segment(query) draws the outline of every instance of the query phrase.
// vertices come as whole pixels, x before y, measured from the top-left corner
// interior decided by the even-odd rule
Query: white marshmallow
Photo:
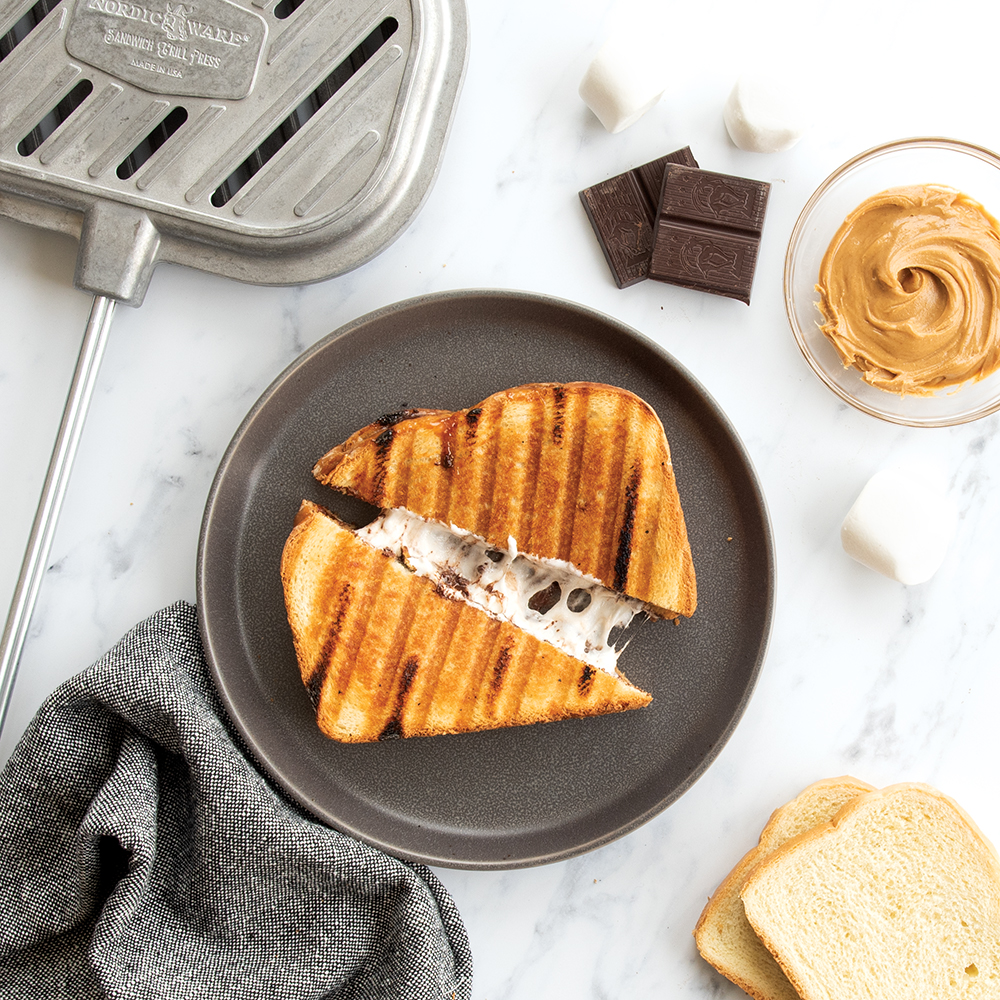
[[[804,100],[795,93],[790,86],[783,86],[777,79],[761,75],[745,74],[735,84],[724,106],[724,120],[731,139],[741,149],[752,152],[771,153],[786,150],[796,144],[809,127],[809,110]]]
[[[845,518],[841,528],[841,539],[844,550],[856,560],[886,576],[908,585],[923,583],[937,571],[944,559],[956,528],[957,516],[955,505],[937,486],[925,469],[892,469],[878,472],[869,480]]]
[[[617,133],[631,125],[660,101],[666,87],[667,78],[665,61],[653,51],[647,51],[632,38],[617,36],[611,38],[603,45],[589,66],[579,86],[579,95],[610,133]]]

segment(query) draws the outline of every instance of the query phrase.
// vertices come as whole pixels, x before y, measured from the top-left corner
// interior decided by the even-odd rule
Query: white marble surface
[[[219,458],[244,414],[275,375],[302,350],[342,323],[389,302],[431,291],[469,287],[523,288],[576,300],[625,321],[661,343],[704,383],[731,417],[757,467],[773,518],[778,570],[774,631],[765,667],[745,717],[713,766],[678,803],[623,840],[571,861],[510,873],[440,872],[466,919],[476,959],[475,1000],[742,995],[697,958],[690,933],[706,897],[758,833],[771,810],[816,778],[849,772],[878,785],[912,779],[931,782],[957,798],[993,839],[1000,840],[998,681],[1000,580],[1000,416],[946,430],[913,430],[882,423],[840,403],[809,371],[793,343],[781,299],[781,268],[790,230],[809,193],[842,161],[878,142],[910,135],[947,135],[1000,149],[1000,121],[995,112],[995,7],[975,0],[823,3],[807,0],[672,5],[664,57],[675,65],[673,89],[659,106],[619,136],[606,134],[575,94],[579,79],[603,37],[630,9],[607,0],[470,2],[472,45],[466,83],[438,181],[418,219],[381,257],[348,275],[304,288],[258,288],[168,265],[158,268],[141,309],[119,308],[0,745],[4,760],[40,702],[57,684],[96,658],[136,621],[178,598],[195,599],[195,550],[203,504]],[[706,168],[765,179],[773,185],[752,306],[650,282],[616,290],[577,199],[578,189],[687,143]],[[73,241],[0,219],[0,510],[0,598],[11,593],[91,301],[71,286],[76,248]],[[959,531],[941,571],[927,584],[906,588],[853,563],[839,547],[839,522],[871,473],[902,458],[939,463],[960,512]],[[771,156],[742,153],[730,143],[722,122],[722,103],[743,66],[792,64],[803,86],[818,86],[817,125],[795,149]]]

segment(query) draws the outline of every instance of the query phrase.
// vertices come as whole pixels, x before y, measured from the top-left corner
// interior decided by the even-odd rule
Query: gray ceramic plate
[[[773,548],[765,504],[747,456],[727,419],[701,386],[667,354],[626,326],[578,305],[525,293],[476,291],[429,296],[396,304],[352,322],[311,348],[271,385],[240,427],[221,463],[205,512],[198,563],[199,610],[204,644],[218,688],[233,721],[262,765],[283,790],[323,821],[398,856],[439,866],[489,869],[530,866],[573,856],[618,838],[657,814],[686,790],[718,754],[748,702],[766,650],[773,600]],[[622,672],[654,696],[648,708],[610,716],[456,736],[361,745],[339,745],[320,734],[298,672],[285,615],[278,568],[281,550],[302,497],[314,499],[357,524],[375,511],[339,496],[311,479],[311,466],[330,447],[383,413],[414,406],[455,409],[470,406],[495,391],[527,381],[601,381],[633,390],[655,407],[667,431],[697,571],[700,607],[690,621],[645,623],[620,660]]]

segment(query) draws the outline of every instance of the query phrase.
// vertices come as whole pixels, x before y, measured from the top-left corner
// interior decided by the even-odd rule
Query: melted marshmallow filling
[[[445,597],[468,602],[497,619],[504,620],[592,666],[614,674],[617,660],[627,643],[616,648],[612,633],[620,634],[643,609],[642,603],[604,587],[598,580],[581,573],[568,562],[519,554],[514,538],[508,538],[508,550],[493,547],[481,537],[438,522],[429,521],[403,509],[389,509],[369,525],[355,531],[360,540],[391,555],[417,575],[433,580]]]

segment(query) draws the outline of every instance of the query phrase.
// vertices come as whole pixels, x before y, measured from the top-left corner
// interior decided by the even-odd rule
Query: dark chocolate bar
[[[580,197],[618,287],[623,288],[647,278],[653,242],[653,228],[667,164],[682,164],[696,169],[698,165],[688,146],[581,191]]]
[[[665,169],[648,273],[650,278],[694,289],[739,299],[749,305],[752,285],[770,186],[765,182],[704,171],[683,166],[668,165]]]

